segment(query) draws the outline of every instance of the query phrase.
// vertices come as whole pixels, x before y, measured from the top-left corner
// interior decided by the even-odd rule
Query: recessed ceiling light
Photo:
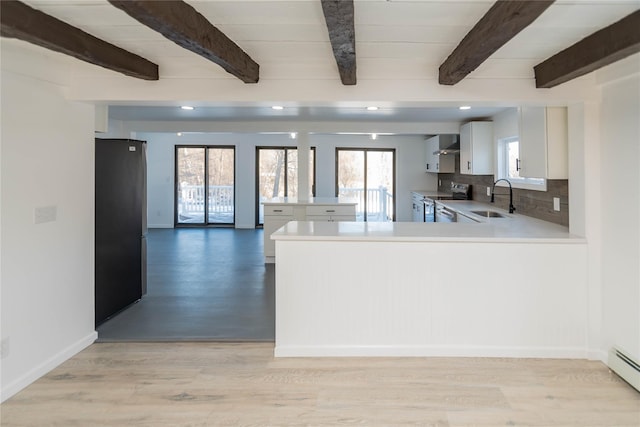
[[[371,135],[371,139],[373,140],[377,140],[378,135],[376,133],[372,133]]]
[[[177,136],[182,136],[182,133],[181,132],[177,132]]]
[[[183,105],[182,107],[181,105],[181,109],[186,110],[194,110],[194,107],[192,106]]]
[[[279,105],[275,105],[271,107],[274,110],[283,110],[284,108],[284,107]]]
[[[376,106],[369,106],[365,108],[369,111],[376,111],[380,108]]]
[[[464,105],[466,106],[460,106],[459,109],[462,110],[467,110],[471,109],[471,106],[470,106]]]
[[[297,132],[290,132],[290,138],[292,139],[296,139],[297,135]]]

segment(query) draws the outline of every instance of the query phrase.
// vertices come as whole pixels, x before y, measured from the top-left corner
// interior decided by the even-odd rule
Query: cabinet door
[[[462,126],[460,136],[461,141],[460,162],[460,172],[463,174],[488,175],[494,173],[493,166],[493,122],[471,122]]]
[[[547,137],[547,179],[568,179],[568,128],[567,107],[548,107],[546,113]]]
[[[467,123],[462,125],[460,131],[460,174],[472,174],[471,163],[471,155],[472,151],[471,142],[471,127],[472,123]]]
[[[546,113],[544,107],[520,107],[520,139],[519,143],[520,169],[520,176],[527,178],[546,178],[547,174],[546,167],[547,149],[546,126]]]
[[[425,158],[426,166],[426,172],[430,172],[437,173],[436,164],[437,160],[437,156],[433,155],[433,152],[437,150],[439,145],[439,138],[437,135],[426,140],[426,154]]]

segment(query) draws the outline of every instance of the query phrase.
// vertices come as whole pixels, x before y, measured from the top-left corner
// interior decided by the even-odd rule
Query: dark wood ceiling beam
[[[18,1],[10,0],[0,0],[0,36],[19,39],[54,51],[66,54],[87,62],[93,64],[134,77],[147,80],[158,80],[158,66],[151,62],[139,56],[93,36],[79,29]]]
[[[590,35],[566,49],[556,54],[534,67],[535,79],[537,88],[550,88],[556,86],[622,59],[633,54],[640,52],[640,10],[637,10],[619,21]]]
[[[177,0],[166,0],[162,1],[150,0],[108,0],[111,4],[125,12],[138,21],[163,35],[180,46],[197,54],[219,65],[226,71],[246,83],[257,83],[259,79],[259,65],[248,56],[244,51],[191,6],[183,1]]]
[[[552,4],[555,0],[534,0],[528,1],[498,0],[489,10],[475,25],[439,68],[439,83],[443,85],[455,85],[480,65],[495,52],[536,19]]]
[[[356,58],[355,39],[354,16],[354,5],[353,0],[322,0],[322,7],[334,55],[338,68],[341,80],[344,85],[355,85],[357,80],[356,75]]]

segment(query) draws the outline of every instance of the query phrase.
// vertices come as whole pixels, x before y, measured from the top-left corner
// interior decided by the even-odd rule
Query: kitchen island
[[[428,223],[290,222],[273,234],[276,245],[276,356],[467,356],[584,358],[587,354],[587,308],[586,247],[585,240],[569,234],[567,228],[494,209],[506,216],[498,219],[481,219],[479,223],[449,224]],[[466,207],[479,208],[477,203]]]
[[[334,197],[315,197],[308,200],[300,200],[296,198],[276,197],[262,203],[264,207],[264,251],[265,263],[275,263],[275,244],[271,238],[271,234],[289,221],[325,221],[329,222],[342,221],[356,221],[356,208],[358,201],[350,198]]]

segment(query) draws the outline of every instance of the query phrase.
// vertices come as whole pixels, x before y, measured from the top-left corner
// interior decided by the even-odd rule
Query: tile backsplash
[[[566,226],[569,226],[568,180],[547,180],[547,192],[513,188],[513,202],[517,213]],[[438,174],[440,184],[439,191],[450,191],[450,185],[452,181],[472,185],[472,199],[481,202],[490,203],[490,196],[487,196],[487,187],[493,187],[494,175],[463,175],[456,169],[455,173]],[[496,187],[495,196],[495,206],[507,210],[509,205],[509,192],[507,187]],[[554,211],[553,206],[553,197],[558,197],[560,201],[560,211]]]

